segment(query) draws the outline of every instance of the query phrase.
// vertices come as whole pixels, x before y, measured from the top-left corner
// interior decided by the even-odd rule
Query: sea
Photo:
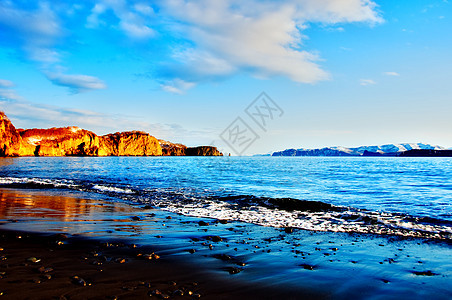
[[[334,298],[370,298],[419,299],[432,296],[439,299],[450,299],[452,284],[452,158],[350,157],[23,157],[0,159],[0,188],[47,191],[53,193],[72,191],[97,199],[102,198],[128,206],[149,208],[188,220],[197,226],[199,220],[221,220],[227,223],[215,232],[228,238],[231,244],[236,241],[236,248],[249,251],[250,240],[256,243],[253,253],[262,252],[258,257],[241,256],[251,264],[259,262],[259,266],[241,275],[250,280],[280,282],[291,286],[318,287],[319,291],[329,290],[328,296]],[[233,232],[231,223],[242,229]],[[269,251],[273,244],[279,255]],[[346,250],[339,254],[338,249]],[[190,234],[182,236],[189,239]],[[355,278],[359,272],[361,278]]]

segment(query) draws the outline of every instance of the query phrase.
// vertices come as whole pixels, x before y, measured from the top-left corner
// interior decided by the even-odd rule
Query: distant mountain
[[[274,152],[271,156],[396,156],[406,151],[415,150],[446,150],[443,147],[420,143],[406,143],[404,144],[390,144],[378,146],[362,146],[354,148],[340,147],[327,147],[319,149],[307,149],[303,148],[297,149],[287,149],[282,151]]]

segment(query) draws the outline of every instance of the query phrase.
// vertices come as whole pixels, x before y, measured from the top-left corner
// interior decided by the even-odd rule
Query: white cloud
[[[369,79],[360,79],[360,85],[365,86],[372,85],[374,85],[378,82],[373,81],[375,80]]]
[[[8,80],[0,79],[0,87],[6,88],[13,87],[14,85],[14,83],[13,82]]]
[[[14,83],[12,81],[3,79],[0,79],[0,101],[1,99],[6,100],[20,100],[21,98],[15,91],[15,90],[11,88],[14,87]]]
[[[59,20],[46,2],[40,2],[37,9],[30,11],[15,7],[10,1],[2,1],[0,4],[0,25],[4,25],[7,30],[14,32],[23,45],[23,49],[32,60],[40,62],[58,61],[57,53],[51,49],[57,39],[62,36],[62,31]]]
[[[396,72],[390,71],[392,72],[384,72],[385,75],[390,76],[400,76],[400,74]]]
[[[132,130],[141,130],[149,133],[157,138],[175,142],[182,142],[190,144],[197,144],[204,143],[216,136],[217,130],[210,129],[200,130],[192,130],[185,128],[179,124],[150,123],[135,117],[124,115],[114,115],[99,113],[94,111],[66,108],[55,106],[37,104],[22,100],[5,101],[0,98],[0,107],[12,121],[16,128],[45,128],[56,127],[75,126],[92,131],[97,134],[101,135],[114,132]]]
[[[95,4],[91,11],[91,13],[87,18],[87,22],[86,26],[89,28],[95,28],[107,25],[107,22],[103,21],[103,15],[109,11],[113,12],[119,19],[119,27],[129,38],[142,40],[146,40],[155,36],[156,32],[146,24],[149,18],[154,17],[154,12],[152,8],[144,3],[136,3],[133,5],[124,0],[102,0]]]
[[[92,76],[82,75],[69,75],[58,73],[47,73],[46,75],[48,79],[57,85],[64,86],[70,88],[73,92],[77,93],[90,90],[104,89],[108,86],[101,80],[97,78]]]
[[[145,25],[140,25],[125,21],[120,21],[120,25],[124,32],[130,37],[137,39],[147,39],[152,37],[155,36],[155,31]]]
[[[193,87],[195,84],[191,82],[187,82],[183,80],[176,78],[176,79],[166,82],[163,84],[161,84],[161,88],[166,91],[172,93],[178,94],[182,94],[187,90]]]
[[[367,22],[371,24],[382,22],[374,2],[365,0],[290,0],[274,2],[253,0],[247,1],[232,0],[212,1],[169,0],[161,3],[165,13],[175,20],[173,28],[194,45],[183,50],[183,56],[179,54],[172,66],[164,65],[165,69],[162,73],[169,77],[195,82],[227,76],[240,71],[245,71],[260,77],[285,76],[296,82],[311,83],[330,78],[328,73],[319,66],[320,58],[316,53],[304,51],[302,47],[303,39],[302,31],[311,21],[332,24],[351,22]]]

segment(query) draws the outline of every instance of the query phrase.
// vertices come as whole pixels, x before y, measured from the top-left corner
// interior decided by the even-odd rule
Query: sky
[[[190,145],[215,145],[226,154],[245,155],[277,151],[289,148],[319,148],[329,146],[354,146],[417,142],[452,147],[452,34],[452,4],[445,0],[384,1],[380,0],[198,0],[92,0],[78,1],[0,0],[0,110],[4,111],[17,128],[46,128],[76,125],[99,134],[130,130],[143,130],[158,138]]]

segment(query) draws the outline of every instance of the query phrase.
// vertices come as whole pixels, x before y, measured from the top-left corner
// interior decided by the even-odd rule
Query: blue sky
[[[198,1],[184,0],[146,1],[118,0],[52,1],[0,0],[0,107],[19,128],[52,127],[77,125],[100,134],[133,129],[144,130],[159,138],[191,145],[212,144],[227,152],[233,152],[219,135],[239,116],[259,137],[243,154],[264,153],[290,148],[314,148],[326,146],[354,146],[409,142],[422,142],[452,147],[452,65],[451,4],[446,0],[402,1],[333,0],[294,0],[274,1],[244,0]],[[264,129],[259,127],[244,110],[264,91],[285,112],[269,121]]]

